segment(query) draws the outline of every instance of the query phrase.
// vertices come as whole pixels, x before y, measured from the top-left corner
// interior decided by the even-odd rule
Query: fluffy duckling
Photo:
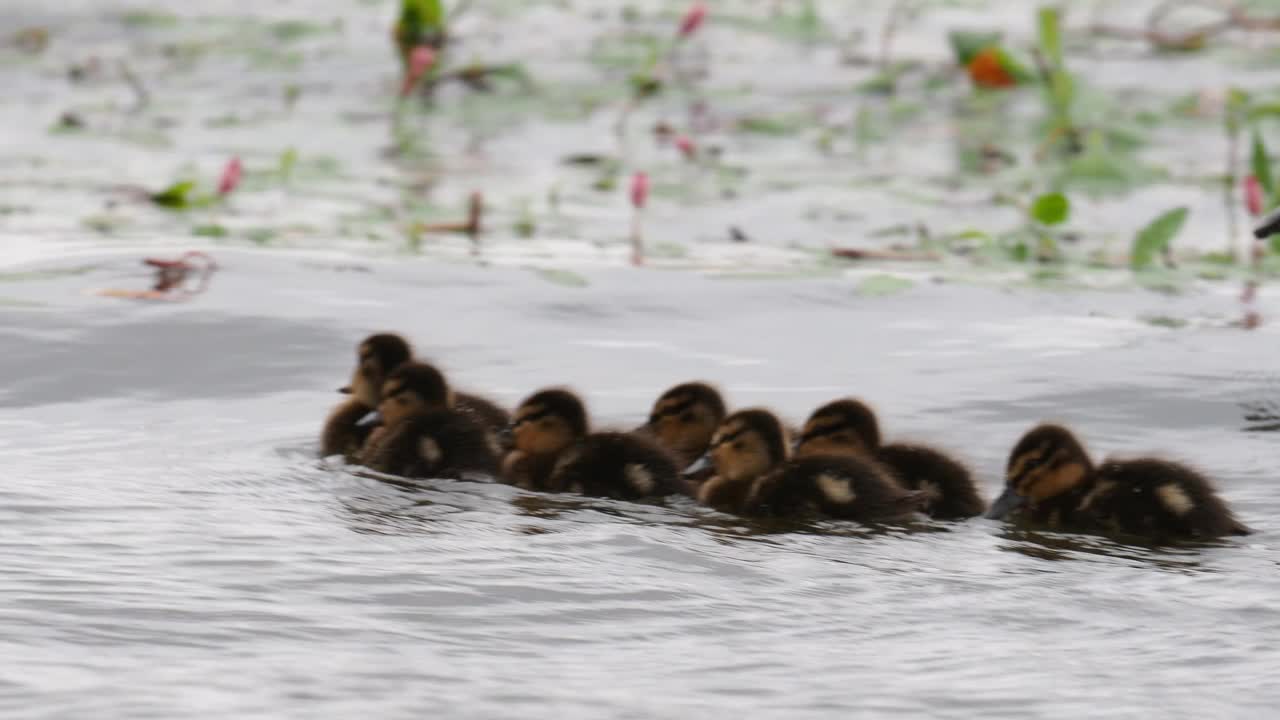
[[[881,465],[850,455],[814,455],[793,459],[788,458],[787,434],[778,418],[766,409],[748,409],[731,414],[721,425],[712,440],[710,454],[716,474],[698,490],[698,501],[718,509],[744,515],[789,516],[818,514],[834,518],[864,521],[891,521],[905,519],[923,507],[924,493],[907,490],[897,484]]]
[[[1046,424],[1034,428],[1017,443],[1008,460],[1006,488],[986,516],[996,519],[1011,515],[1035,524],[1099,532],[1112,532],[1143,536],[1155,540],[1182,538],[1206,538],[1249,534],[1250,530],[1237,520],[1224,502],[1217,496],[1210,480],[1185,465],[1157,459],[1109,460],[1096,467],[1080,442],[1064,427]]]
[[[476,474],[495,476],[498,470],[500,450],[495,436],[470,414],[455,409],[453,396],[442,373],[431,365],[411,361],[402,364],[389,374],[380,392],[381,398],[376,412],[368,414],[371,424],[381,423],[382,427],[372,434],[359,456],[360,463],[379,472],[410,477],[431,478],[459,478]]]
[[[379,333],[367,337],[357,346],[357,361],[350,383],[338,391],[350,395],[350,399],[338,405],[330,414],[322,430],[321,445],[322,456],[341,454],[350,459],[356,457],[370,434],[373,426],[357,424],[360,420],[377,407],[381,399],[381,389],[389,373],[412,358],[412,348],[402,336],[390,333]],[[495,433],[500,431],[510,422],[507,411],[483,397],[458,392],[454,394],[454,409],[472,416]]]
[[[379,405],[382,385],[389,373],[411,358],[410,345],[400,336],[387,333],[370,335],[357,346],[357,362],[349,385],[338,390],[351,397],[336,406],[325,422],[321,438],[321,455],[325,457],[340,454],[352,460],[357,456],[373,430],[373,425],[362,425],[358,423]]]
[[[651,440],[639,434],[608,432],[590,433],[587,413],[582,400],[569,390],[555,388],[542,390],[525,399],[517,408],[511,428],[512,449],[503,461],[503,473],[508,482],[529,489],[576,493],[619,499],[635,499],[673,494],[683,489],[676,460]]]
[[[936,519],[959,519],[982,515],[986,505],[969,470],[961,463],[934,448],[912,444],[883,444],[876,415],[865,403],[852,398],[833,401],[817,409],[806,422],[796,449],[797,455],[804,457],[815,455],[848,455],[878,462],[888,467],[898,482],[909,489],[922,491],[927,499],[922,512]]]
[[[664,392],[655,402],[647,422],[642,429],[652,435],[657,442],[677,459],[683,468],[689,468],[704,456],[710,445],[711,439],[727,413],[725,404],[719,391],[711,385],[701,382],[690,382],[677,385]]]

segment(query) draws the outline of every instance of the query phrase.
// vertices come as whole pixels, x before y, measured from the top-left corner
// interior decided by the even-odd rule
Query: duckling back
[[[510,421],[510,415],[504,408],[484,397],[468,393],[454,392],[454,408],[459,412],[470,415],[482,425],[496,432],[506,427]]]
[[[926,499],[922,512],[938,519],[960,519],[979,516],[986,510],[986,503],[980,494],[968,468],[945,454],[927,446],[894,443],[880,447],[875,457],[890,469],[896,479],[908,489],[921,491]]]
[[[1227,505],[1216,493],[1210,481],[1198,472],[1182,464],[1147,458],[1123,461],[1107,461],[1097,468],[1088,491],[1081,500],[1076,513],[1079,520],[1109,531],[1145,536],[1153,539],[1180,538],[1206,538],[1249,534],[1250,530],[1237,519]]]
[[[586,495],[630,500],[671,495],[683,491],[678,464],[674,457],[651,440],[633,433],[602,432],[589,435],[563,454],[552,471],[547,486],[551,491],[572,492]]]
[[[326,420],[321,434],[320,449],[321,458],[341,454],[349,461],[356,459],[373,428],[356,425],[358,421],[373,409],[355,398],[351,398],[333,408]]]
[[[440,479],[456,479],[478,475],[495,477],[499,468],[499,450],[490,432],[472,416],[449,409],[441,409],[413,415],[373,436],[360,454],[361,464],[380,472],[408,477]]]
[[[810,456],[790,460],[768,475],[756,481],[744,504],[746,514],[784,517],[815,515],[866,522],[903,520],[922,510],[927,499],[924,493],[903,488],[878,464],[851,457],[823,456]]]

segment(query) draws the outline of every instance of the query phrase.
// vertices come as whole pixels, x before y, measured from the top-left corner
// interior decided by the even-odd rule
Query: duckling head
[[[453,395],[442,372],[430,364],[410,361],[403,363],[389,374],[380,389],[381,398],[375,412],[371,414],[371,421],[380,421],[387,425],[394,425],[414,414],[453,407]]]
[[[712,439],[709,454],[718,476],[729,481],[744,481],[758,478],[788,459],[786,432],[778,418],[766,409],[749,409],[733,413],[722,422]]]
[[[510,439],[514,450],[533,455],[550,455],[562,452],[588,433],[587,411],[581,399],[572,391],[561,388],[552,388],[536,392],[521,403],[514,412],[510,430]]]
[[[1093,465],[1084,447],[1068,429],[1057,425],[1045,424],[1036,427],[1023,436],[1011,452],[1006,471],[1006,485],[1003,493],[992,505],[987,514],[989,518],[1001,518],[1027,503],[1034,505],[1053,499],[1080,486],[1093,470]]]
[[[848,455],[866,457],[874,454],[881,444],[881,436],[876,416],[869,406],[857,399],[847,398],[830,402],[814,411],[805,424],[796,445],[796,454],[800,456],[821,455]]]
[[[352,395],[363,404],[369,407],[377,407],[381,398],[381,390],[390,373],[402,364],[410,360],[412,353],[409,343],[399,335],[387,333],[370,335],[357,346],[357,362],[349,385],[340,389],[340,392]]]
[[[725,403],[719,391],[711,385],[700,382],[691,382],[675,386],[663,393],[654,404],[645,429],[653,434],[659,444],[682,459],[687,466],[706,453],[713,436],[726,415]]]

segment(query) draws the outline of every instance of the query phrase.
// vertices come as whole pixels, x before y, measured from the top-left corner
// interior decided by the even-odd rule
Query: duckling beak
[[[364,427],[377,426],[383,424],[383,418],[381,414],[378,410],[373,410],[359,419],[356,423],[356,427]]]
[[[709,452],[704,454],[684,469],[682,474],[687,476],[694,475],[712,467],[712,460]]]
[[[1020,507],[1025,503],[1025,498],[1017,493],[1010,487],[1006,487],[1003,493],[998,497],[984,516],[989,519],[1001,519]]]
[[[352,394],[352,388],[349,386],[345,386],[338,389],[338,392],[342,394]]]

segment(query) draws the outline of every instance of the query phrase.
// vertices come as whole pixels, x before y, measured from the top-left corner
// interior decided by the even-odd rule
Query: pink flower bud
[[[1244,179],[1244,191],[1246,207],[1251,216],[1258,217],[1264,212],[1264,194],[1262,186],[1256,176],[1250,175]]]
[[[637,209],[642,209],[646,206],[649,190],[649,182],[647,173],[643,172],[637,172],[633,175],[631,187],[631,204]]]
[[[693,141],[688,136],[680,135],[675,138],[674,143],[676,147],[686,159],[693,160],[697,153],[697,149]]]
[[[425,74],[434,64],[436,60],[436,54],[431,47],[424,45],[419,45],[414,47],[410,54],[408,66],[400,93],[400,97],[407,97]]]
[[[225,166],[217,191],[219,196],[225,196],[231,193],[238,185],[242,177],[243,171],[241,160],[237,156],[231,158]]]
[[[708,10],[706,4],[702,2],[695,2],[686,13],[683,19],[678,32],[678,37],[683,39],[688,37],[695,33],[703,23],[706,17]]]

